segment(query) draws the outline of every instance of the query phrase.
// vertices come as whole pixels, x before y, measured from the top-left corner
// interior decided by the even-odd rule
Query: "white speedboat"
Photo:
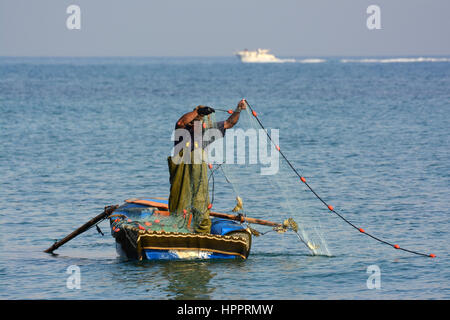
[[[288,62],[292,62],[295,60],[289,59],[280,59],[276,57],[272,54],[270,54],[268,49],[257,49],[257,51],[250,51],[246,49],[245,50],[236,52],[236,55],[240,58],[241,62],[246,63],[273,63]]]

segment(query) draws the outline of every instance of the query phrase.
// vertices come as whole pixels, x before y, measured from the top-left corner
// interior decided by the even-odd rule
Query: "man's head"
[[[204,105],[199,105],[193,110],[196,110],[198,113],[198,114],[194,120],[192,121],[199,121],[203,120],[203,115],[198,112],[200,111],[199,110],[208,107]]]
[[[202,121],[204,116],[206,116],[216,111],[212,108],[208,106],[202,105],[198,105],[195,109],[194,107],[194,111],[197,111],[198,114],[197,115],[190,123],[190,125],[193,125],[193,122],[196,121]]]
[[[199,112],[196,117],[188,123],[188,126],[194,126],[194,122],[197,121],[203,121],[203,114],[202,116]],[[197,113],[199,109],[202,108],[207,107],[203,105],[199,105],[192,111],[197,111]]]

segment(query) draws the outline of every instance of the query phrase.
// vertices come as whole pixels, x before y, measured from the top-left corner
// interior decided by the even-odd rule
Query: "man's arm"
[[[199,119],[204,116],[208,115],[216,111],[212,108],[207,106],[199,105],[191,112],[185,114],[178,120],[176,124],[176,128],[183,128],[189,123],[199,117]]]
[[[246,109],[246,103],[244,99],[242,99],[239,103],[236,109],[233,113],[224,123],[224,127],[225,129],[229,129],[231,128],[238,122],[240,115],[241,110]]]
[[[192,111],[185,114],[178,120],[176,124],[176,128],[184,128],[184,127],[198,116],[197,108]]]

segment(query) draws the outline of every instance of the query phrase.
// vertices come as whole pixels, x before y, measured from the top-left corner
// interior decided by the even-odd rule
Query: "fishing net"
[[[195,121],[192,130],[176,130],[173,140],[177,142],[171,156],[167,157],[170,177],[170,193],[168,201],[168,208],[163,210],[158,204],[153,204],[151,200],[141,204],[151,207],[132,207],[120,208],[119,213],[129,218],[125,223],[132,227],[136,227],[141,230],[186,233],[196,233],[209,234],[211,230],[211,220],[209,216],[210,208],[210,202],[208,188],[208,169],[206,159],[205,145],[202,140],[203,133],[207,130],[207,122],[212,127],[211,118],[206,116],[202,121]],[[139,203],[140,199],[128,199],[134,203]]]
[[[210,233],[211,221],[209,217],[209,200],[207,176],[207,167],[204,161],[198,164],[181,162],[177,164],[170,156],[168,159],[169,164],[170,180],[171,187],[169,201],[169,210],[171,214],[180,217],[182,216],[189,225],[188,219],[194,218],[193,228],[196,233]],[[190,157],[194,157],[193,152]]]
[[[168,232],[189,233],[193,233],[192,221],[192,217],[183,217],[183,215],[169,215],[169,212],[156,207],[140,206],[138,207],[120,207],[116,210],[116,214],[112,215],[112,222],[116,223],[116,228],[121,228],[125,225],[136,228],[137,230],[152,231],[158,232],[161,231]]]
[[[209,197],[209,191],[207,157],[205,149],[210,141],[203,139],[205,132],[217,126],[214,116],[209,115],[203,117],[202,121],[194,121],[188,129],[176,130],[174,140],[178,142],[172,156],[168,157],[168,161],[171,189],[170,187],[169,210],[172,216],[183,217],[185,224],[197,233],[209,233],[211,229],[211,220],[209,216],[211,204]]]
[[[260,232],[252,228],[254,236],[273,231],[281,233],[292,230],[314,255],[330,255],[322,230],[320,216],[315,209],[305,205],[305,192],[297,176],[277,150],[279,136],[276,130],[265,131],[248,107],[240,112],[238,123],[232,128],[224,131],[224,121],[218,121],[213,113],[196,122],[189,132],[176,132],[174,140],[178,142],[178,147],[168,159],[171,188],[169,202],[170,219],[175,219],[167,224],[188,232],[209,233],[211,228],[210,211],[213,205],[221,211],[229,210],[243,217],[281,221],[269,231]]]
[[[215,188],[215,200],[222,207],[230,207],[230,201],[236,201],[236,205],[232,211],[245,216],[284,222],[279,226],[272,229],[283,234],[287,230],[294,231],[299,240],[304,243],[313,255],[330,255],[322,229],[322,224],[316,210],[305,205],[305,192],[298,178],[286,162],[280,155],[277,148],[279,138],[277,130],[264,131],[248,107],[241,111],[239,121],[233,128],[226,131],[225,138],[210,144],[207,149],[209,161],[214,164],[211,174],[216,177],[216,186],[210,188],[213,193]],[[235,199],[231,199],[230,195],[217,177],[219,172],[223,174],[225,186],[229,188]],[[219,123],[212,114],[210,120],[213,128]],[[267,134],[271,136],[273,143],[268,139]]]
[[[111,220],[113,232],[119,234],[122,229],[131,230],[130,237],[137,234],[136,229],[149,231],[152,236],[169,232],[180,234],[187,233],[202,233],[204,237],[212,237],[210,215],[239,221],[247,224],[247,230],[256,236],[273,231],[280,233],[293,231],[299,239],[313,254],[331,256],[325,239],[323,230],[331,228],[328,218],[324,229],[321,219],[325,219],[321,213],[324,204],[328,209],[360,232],[386,245],[411,253],[434,258],[435,254],[428,254],[403,248],[369,234],[346,219],[320,197],[305,180],[304,175],[295,168],[279,146],[279,133],[276,129],[267,130],[248,103],[247,108],[239,113],[239,123],[225,133],[224,121],[217,121],[214,112],[197,122],[198,135],[189,132],[177,143],[183,147],[168,158],[171,188],[168,207],[153,203],[148,207],[121,207],[116,210],[117,219]],[[209,211],[216,202],[218,208],[228,208],[237,215],[231,215]],[[272,230],[260,232],[251,227],[250,223],[271,226]],[[231,116],[226,123],[235,123],[238,114],[230,111]],[[306,197],[312,193],[321,201],[312,203]],[[215,179],[220,171],[224,180]],[[237,201],[232,210],[230,204],[234,202],[233,198]],[[268,219],[283,222],[277,223],[262,219]],[[285,145],[289,147],[289,140]]]

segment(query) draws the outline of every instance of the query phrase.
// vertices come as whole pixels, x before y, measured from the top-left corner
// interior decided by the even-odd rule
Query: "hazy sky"
[[[269,48],[278,56],[362,56],[385,55],[405,56],[450,55],[450,0],[444,0],[279,0],[221,0],[69,0],[0,0],[0,55],[5,56],[204,56],[228,56],[241,49]],[[71,3],[81,7],[81,30],[69,30],[66,26],[67,15],[66,10]],[[369,30],[366,25],[368,5],[377,4],[381,10],[381,30]]]

